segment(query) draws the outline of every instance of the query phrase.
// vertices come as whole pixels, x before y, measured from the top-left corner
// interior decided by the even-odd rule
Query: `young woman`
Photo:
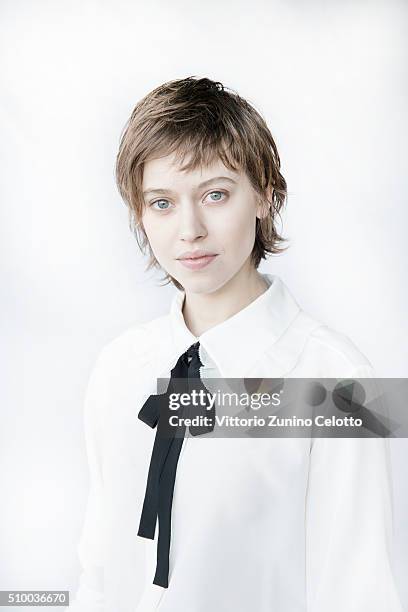
[[[390,561],[391,515],[389,459],[385,439],[333,438],[213,438],[187,429],[179,445],[164,445],[157,435],[157,378],[175,376],[191,378],[362,378],[374,375],[369,362],[348,337],[327,327],[302,310],[280,277],[258,272],[259,261],[283,249],[276,222],[287,195],[276,145],[264,120],[250,104],[221,84],[207,79],[185,78],[159,86],[136,105],[122,136],[117,162],[117,182],[141,248],[149,250],[149,267],[159,266],[176,289],[169,313],[144,324],[136,324],[104,347],[91,374],[85,402],[85,422],[91,486],[79,554],[83,569],[76,597],[69,611],[150,612],[397,612],[401,610]]]

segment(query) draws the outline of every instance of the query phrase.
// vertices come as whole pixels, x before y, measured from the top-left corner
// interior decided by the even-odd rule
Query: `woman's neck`
[[[249,273],[242,269],[219,289],[211,293],[196,293],[186,292],[183,307],[183,314],[186,325],[193,334],[197,337],[201,336],[204,332],[234,315],[250,304],[268,289],[268,284],[257,270],[252,268]]]

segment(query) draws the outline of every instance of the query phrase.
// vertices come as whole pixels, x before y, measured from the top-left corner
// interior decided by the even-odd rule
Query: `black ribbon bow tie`
[[[178,461],[184,439],[186,428],[183,424],[176,428],[169,425],[169,416],[174,413],[181,417],[203,414],[208,417],[209,425],[190,425],[189,429],[192,436],[204,434],[213,431],[215,420],[215,408],[206,409],[210,405],[206,402],[198,407],[183,406],[175,412],[169,411],[169,397],[171,393],[184,393],[203,390],[207,399],[208,391],[200,379],[200,369],[202,365],[198,351],[200,342],[196,342],[184,353],[179,358],[171,372],[171,376],[167,390],[164,394],[150,396],[139,412],[138,417],[152,428],[157,427],[148,474],[145,495],[138,533],[142,537],[154,539],[157,517],[159,524],[156,571],[153,583],[168,588],[169,559],[171,528],[171,514],[173,494]]]

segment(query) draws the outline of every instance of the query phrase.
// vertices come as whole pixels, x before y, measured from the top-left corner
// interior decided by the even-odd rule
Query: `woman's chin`
[[[188,293],[207,294],[212,293],[221,287],[224,283],[223,281],[213,275],[209,275],[191,274],[187,279],[187,274],[185,277],[176,279],[183,287],[185,292]]]

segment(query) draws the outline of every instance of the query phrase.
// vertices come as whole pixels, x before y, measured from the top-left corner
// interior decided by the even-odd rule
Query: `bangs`
[[[167,130],[165,129],[158,139],[159,145],[152,150],[150,150],[149,159],[170,155],[174,155],[176,163],[180,166],[181,171],[191,171],[201,167],[206,167],[211,165],[219,160],[229,169],[233,171],[239,171],[245,169],[246,156],[240,145],[227,135],[218,135],[212,132],[194,129],[190,129],[181,134],[179,129],[176,135],[173,129]]]

